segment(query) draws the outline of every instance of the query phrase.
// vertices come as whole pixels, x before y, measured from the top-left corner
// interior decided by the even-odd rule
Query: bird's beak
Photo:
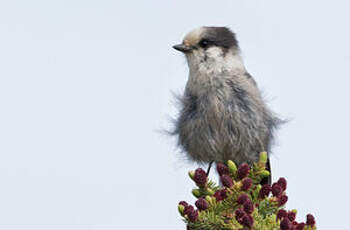
[[[186,53],[190,51],[191,51],[191,47],[187,46],[183,44],[177,44],[179,45],[174,45],[173,48],[184,53]]]

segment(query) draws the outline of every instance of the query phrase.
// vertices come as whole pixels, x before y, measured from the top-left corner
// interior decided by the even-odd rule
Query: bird
[[[274,138],[275,131],[283,122],[267,105],[255,80],[247,71],[242,59],[239,45],[234,32],[227,27],[205,26],[195,29],[186,34],[181,44],[173,45],[174,49],[183,53],[186,58],[189,70],[189,76],[183,93],[178,98],[180,107],[177,116],[174,121],[174,128],[171,133],[177,136],[178,145],[191,161],[208,164],[207,174],[209,174],[212,163],[225,162],[231,160],[239,164],[246,163],[250,165],[258,161],[260,153],[266,151],[269,157]],[[271,183],[271,175],[260,183]],[[266,168],[271,171],[270,162],[268,157]]]

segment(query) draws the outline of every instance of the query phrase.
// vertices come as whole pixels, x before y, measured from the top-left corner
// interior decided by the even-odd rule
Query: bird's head
[[[237,41],[234,33],[229,29],[225,27],[201,27],[191,31],[186,35],[181,44],[175,45],[174,44],[173,48],[184,53],[187,59],[190,69],[199,69],[203,68],[207,69],[212,68],[216,66],[221,67],[224,65],[229,64],[229,58],[231,58],[239,53],[238,41]]]

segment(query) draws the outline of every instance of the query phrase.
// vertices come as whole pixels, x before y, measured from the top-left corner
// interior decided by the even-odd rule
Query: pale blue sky
[[[300,221],[309,211],[315,215],[320,229],[342,229],[348,213],[349,137],[350,61],[349,2],[344,0],[324,1],[308,0],[282,1],[278,0],[174,1],[83,1],[79,0],[43,1],[0,1],[0,226],[2,230],[54,230],[185,229],[177,210],[177,202],[181,200],[194,201],[190,194],[193,184],[187,178],[187,170],[196,168],[195,164],[187,163],[175,147],[175,142],[156,131],[169,125],[168,117],[175,114],[171,91],[181,92],[187,79],[187,67],[183,56],[171,48],[190,30],[201,25],[222,25],[231,27],[237,34],[247,68],[264,91],[271,107],[282,116],[291,120],[278,134],[278,145],[274,149],[272,164],[274,180],[284,175],[288,180],[289,209],[298,209]]]

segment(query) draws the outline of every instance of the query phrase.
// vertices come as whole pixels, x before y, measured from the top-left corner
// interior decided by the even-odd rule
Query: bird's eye
[[[202,40],[201,40],[199,44],[202,48],[206,48],[209,44],[209,41],[204,39]]]

